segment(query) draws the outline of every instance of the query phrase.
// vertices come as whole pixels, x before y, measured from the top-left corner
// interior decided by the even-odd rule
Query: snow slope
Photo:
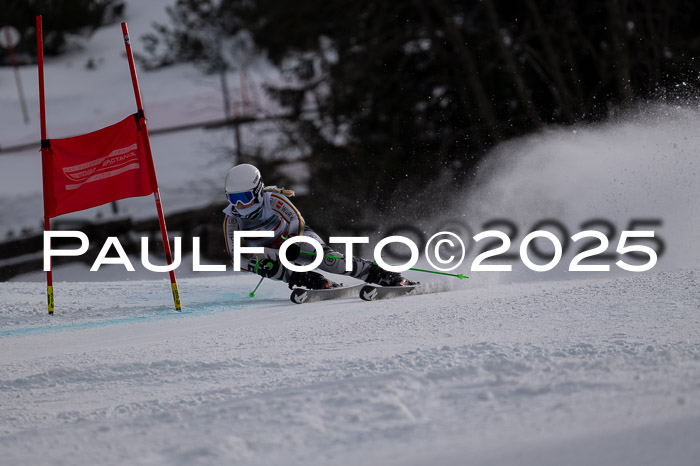
[[[295,306],[288,304],[286,287],[266,282],[255,300],[247,297],[255,277],[186,278],[181,283],[185,312],[171,311],[167,280],[101,283],[60,283],[56,291],[57,315],[46,316],[41,283],[1,283],[0,290],[0,456],[3,464],[397,464],[678,464],[698,464],[700,424],[700,271],[692,269],[603,279],[469,287],[437,295],[424,295],[374,303],[351,300]]]
[[[538,275],[516,262],[512,273],[473,273],[468,281],[452,283],[453,291],[376,303],[347,300],[298,306],[289,304],[286,286],[265,282],[254,300],[247,297],[257,280],[243,274],[188,277],[189,257],[178,274],[185,312],[173,312],[168,280],[142,270],[129,274],[112,265],[95,274],[78,264],[55,270],[56,316],[46,316],[44,274],[34,273],[0,285],[0,465],[72,464],[292,464],[482,465],[525,464],[695,465],[700,455],[700,335],[698,165],[700,113],[693,104],[665,102],[599,125],[551,129],[506,143],[489,155],[474,185],[448,214],[435,212],[440,221],[466,219],[475,235],[489,219],[506,218],[520,225],[520,238],[537,221],[554,217],[575,234],[586,220],[603,217],[622,231],[633,218],[658,218],[663,224],[655,230],[667,248],[654,270],[636,275],[611,271],[588,275],[565,272],[573,247],[556,270]],[[120,120],[135,109],[118,24],[101,29],[83,48],[46,64],[49,137],[61,137],[87,132]],[[233,163],[221,148],[231,145],[231,131],[195,130],[151,138],[166,214],[220,199],[221,174]],[[151,128],[223,117],[217,78],[204,76],[191,66],[180,66],[138,75]],[[37,150],[0,155],[0,235],[42,228],[41,173]],[[19,144],[39,139],[36,67],[23,67],[21,72],[32,120],[28,127],[20,120],[11,69],[0,69],[0,146]],[[126,17],[136,52],[152,21],[165,21],[164,7],[173,0],[129,1]],[[152,216],[151,197],[120,201],[121,215]],[[71,216],[90,219],[112,216],[108,205]],[[93,71],[84,67],[90,57],[99,65]],[[618,237],[609,238],[613,251]]]

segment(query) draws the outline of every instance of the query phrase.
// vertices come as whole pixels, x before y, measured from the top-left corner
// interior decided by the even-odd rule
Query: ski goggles
[[[236,193],[227,193],[227,198],[229,202],[235,206],[239,202],[243,204],[249,204],[252,200],[256,198],[256,193],[252,190]]]
[[[229,202],[235,206],[239,204],[243,204],[243,206],[251,205],[253,201],[258,202],[260,199],[260,195],[264,185],[260,182],[254,189],[241,192],[233,193],[226,193],[227,198]]]

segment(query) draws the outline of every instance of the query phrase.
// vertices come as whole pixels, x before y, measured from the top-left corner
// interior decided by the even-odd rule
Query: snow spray
[[[518,240],[534,229],[547,229],[546,223],[564,225],[569,236],[586,229],[598,229],[610,237],[610,248],[607,255],[614,257],[616,240],[612,237],[626,229],[654,230],[660,255],[658,267],[668,269],[691,267],[700,264],[700,138],[700,109],[657,104],[648,106],[601,124],[583,124],[546,130],[501,144],[486,156],[478,171],[476,184],[462,197],[465,201],[451,209],[451,216],[442,218],[446,222],[454,220],[454,212],[462,213],[473,235],[488,228],[497,229],[492,219],[499,219],[516,226],[518,232],[507,231],[513,241],[512,251],[517,251]],[[521,266],[521,279],[542,279],[514,261],[514,272]],[[471,258],[483,250],[482,244],[472,244]],[[568,258],[579,252],[580,244],[569,246]],[[567,273],[559,269],[554,278],[560,278]],[[517,274],[509,274],[508,280],[518,280]],[[553,232],[558,236],[565,234],[553,227]],[[548,244],[542,243],[540,247],[545,250]],[[633,221],[642,223],[629,227]],[[543,274],[552,279],[553,274]]]

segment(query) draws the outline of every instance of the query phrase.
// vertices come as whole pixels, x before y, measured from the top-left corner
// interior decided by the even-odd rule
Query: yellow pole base
[[[172,283],[171,284],[174,301],[176,311],[181,311],[181,304],[180,297],[177,284],[178,283],[174,282]]]
[[[54,301],[53,286],[47,286],[48,309],[48,311],[49,315],[53,315],[54,311]]]

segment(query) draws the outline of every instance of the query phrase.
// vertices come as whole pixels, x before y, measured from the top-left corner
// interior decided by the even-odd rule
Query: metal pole
[[[9,26],[2,29],[4,31],[8,49],[13,66],[16,84],[24,120],[27,125],[30,121],[22,87],[18,64],[15,55]]]
[[[226,120],[230,120],[234,118],[235,111],[232,110],[230,93],[228,87],[226,71],[226,65],[223,58],[222,48],[221,33],[217,31],[216,40],[216,57],[220,80],[224,110]],[[238,164],[242,163],[242,157],[243,159],[241,144],[242,146],[239,124],[234,122],[232,123],[234,130],[234,140],[236,155],[235,163]]]

